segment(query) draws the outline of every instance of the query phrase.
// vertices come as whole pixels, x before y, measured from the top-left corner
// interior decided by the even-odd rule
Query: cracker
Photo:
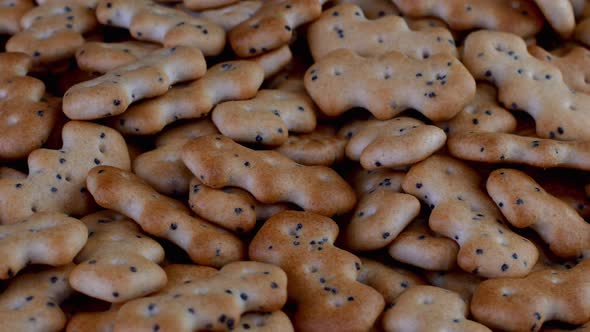
[[[254,143],[271,146],[279,146],[286,142],[289,132],[308,133],[314,130],[316,125],[316,108],[307,94],[277,90],[260,90],[253,99],[242,101],[231,101],[222,103],[216,106],[212,113],[212,119],[216,126],[222,134],[240,143]]]
[[[562,38],[567,39],[572,35],[576,24],[574,10],[570,0],[534,0],[541,10],[545,18],[551,26]]]
[[[240,145],[225,137],[216,135],[208,135],[187,143],[184,147],[182,157],[186,165],[204,184],[214,188],[218,188],[230,186],[244,189],[251,193],[257,200],[263,203],[289,202],[297,205],[306,211],[331,216],[335,214],[341,214],[351,210],[356,202],[354,193],[347,183],[332,169],[321,166],[302,166],[275,151],[255,151]]]
[[[559,50],[561,54],[554,54],[550,53],[538,46],[528,46],[528,52],[536,58],[556,66],[561,72],[564,82],[573,90],[582,92],[587,94],[590,93],[590,72],[588,68],[590,67],[590,51],[583,47],[575,46],[566,50]]]
[[[14,279],[7,288],[0,296],[0,319],[2,323],[2,329],[6,331],[59,331],[63,329],[67,320],[66,316],[59,305],[74,292],[68,284],[68,277],[73,267],[73,263],[62,267],[49,269],[41,272],[25,274]]]
[[[294,30],[298,27],[317,18],[321,12],[321,1],[315,0],[279,0],[277,1],[265,2],[253,16],[235,27],[231,30],[228,36],[228,40],[234,52],[240,57],[251,57],[280,47],[287,44],[291,40]]]
[[[450,137],[448,141],[448,147],[451,154],[461,159],[492,163],[516,163],[545,168],[561,167],[585,170],[590,170],[590,142],[584,141],[561,141],[553,139],[542,139],[505,133],[471,133],[467,132]]]
[[[12,36],[6,43],[6,50],[10,52],[22,52],[31,56],[35,65],[44,65],[68,59],[74,55],[76,48],[84,43],[84,34],[96,29],[97,23],[94,13],[94,0],[62,0],[42,4],[29,10],[20,20],[23,30]]]
[[[32,66],[32,59],[28,55],[24,53],[14,52],[4,52],[0,54],[0,79],[3,79],[17,76],[18,77],[26,76]]]
[[[206,19],[215,23],[222,27],[225,31],[229,31],[255,14],[263,4],[261,0],[243,0],[231,5],[219,8],[200,11],[198,12],[189,12],[190,15]],[[184,9],[183,5],[179,5],[179,8]]]
[[[370,170],[381,168],[393,168],[413,164],[427,158],[445,145],[446,136],[443,130],[435,126],[427,125],[421,121],[407,117],[398,117],[386,121],[372,120],[354,122],[341,128],[339,135],[349,138],[346,148],[346,154],[349,159],[359,161],[363,168]]]
[[[304,83],[306,90],[322,112],[329,116],[337,116],[354,107],[363,107],[380,120],[390,119],[408,108],[413,108],[433,121],[441,121],[450,119],[463,109],[475,95],[475,83],[471,75],[459,61],[450,55],[438,54],[424,60],[417,60],[394,51],[374,58],[363,58],[348,50],[336,50],[309,68],[305,75]]]
[[[476,172],[461,161],[439,155],[435,155],[411,167],[402,184],[404,191],[421,199],[432,209],[429,219],[429,225],[432,230],[454,240],[460,247],[457,258],[458,265],[465,271],[485,277],[519,277],[528,275],[538,259],[538,249],[527,239],[515,233],[505,226],[502,216],[492,200],[480,188],[480,179]]]
[[[185,7],[191,10],[196,10],[196,11],[214,8],[222,7],[234,4],[240,0],[182,0]]]
[[[218,270],[199,266],[181,265],[172,265],[165,268],[171,280],[176,278],[172,274],[182,273],[183,283],[172,283],[156,295],[131,301],[122,306],[116,319],[115,330],[184,331],[209,330],[233,330],[239,323],[240,317],[245,313],[255,311],[272,311],[281,310],[287,299],[287,277],[281,269],[273,265],[256,262],[233,262]]]
[[[0,224],[8,224],[17,222],[37,212],[61,212],[76,216],[88,214],[94,206],[91,196],[86,191],[86,179],[88,171],[96,165],[110,165],[126,169],[131,168],[126,144],[121,135],[113,129],[100,125],[87,122],[70,121],[62,129],[63,147],[59,150],[38,149],[32,152],[28,158],[29,173],[26,179],[0,179]]]
[[[164,250],[158,243],[141,232],[139,226],[131,220],[111,211],[102,211],[83,217],[82,221],[88,227],[89,237],[88,241],[76,258],[78,264],[70,274],[70,285],[76,290],[86,295],[106,301],[116,303],[123,302],[155,292],[166,284],[166,274],[158,265],[164,258]]]
[[[425,277],[431,285],[452,291],[460,295],[468,307],[474,292],[478,285],[485,279],[460,270],[454,270],[452,271],[426,272]]]
[[[165,47],[182,46],[188,46],[198,48],[206,56],[219,55],[225,46],[225,31],[218,25],[210,21],[193,17],[180,10],[159,5],[149,0],[99,0],[95,14],[100,23],[121,28],[128,29],[132,37],[139,40],[160,43]]]
[[[78,48],[75,55],[78,67],[84,71],[103,74],[108,72],[116,68],[133,62],[145,57],[158,48],[156,44],[134,41],[129,41],[125,42],[114,43],[92,42],[86,42]]]
[[[35,6],[33,0],[11,0],[9,1],[3,1],[0,4],[0,8],[3,8],[0,11],[0,34],[8,34],[13,35],[21,30],[20,24],[20,20],[24,14]]]
[[[537,34],[543,26],[543,17],[536,5],[531,2],[523,0],[498,0],[494,1],[480,0],[393,0],[393,2],[404,15],[411,17],[420,17],[431,16],[439,18],[446,22],[451,29],[461,31],[479,29],[484,29],[504,31],[527,37]]]
[[[187,208],[179,202],[158,193],[133,173],[109,166],[97,166],[90,171],[88,177],[88,189],[98,204],[106,208],[114,210],[131,218],[140,225],[146,233],[169,240],[187,252],[191,259],[198,264],[212,266],[222,266],[230,262],[240,260],[244,255],[244,245],[239,239],[228,232],[204,220],[190,215]]]
[[[73,259],[85,244],[87,237],[87,229],[80,221],[60,213],[37,213],[16,224],[0,226],[0,250],[4,258],[0,264],[0,279],[12,278],[27,265],[34,264],[42,264],[54,266],[59,266],[71,263]]]
[[[404,19],[399,16],[387,16],[374,20],[368,20],[359,6],[351,4],[343,4],[331,8],[323,12],[319,19],[313,22],[308,29],[308,43],[314,60],[318,61],[336,49],[344,48],[349,49],[362,56],[368,57],[381,55],[392,51],[396,51],[417,59],[426,59],[435,54],[447,54],[457,57],[457,52],[452,34],[445,28],[434,28],[417,31],[410,30]]]
[[[578,325],[587,322],[590,318],[589,300],[587,295],[590,275],[588,271],[590,267],[590,261],[584,261],[572,269],[564,271],[552,269],[546,269],[535,272],[523,278],[500,278],[483,281],[476,289],[471,304],[472,313],[477,320],[494,329],[502,329],[508,331],[539,331],[546,321],[559,321],[571,324]]]
[[[170,48],[160,49],[152,52],[144,58],[129,64],[114,69],[95,79],[77,84],[72,87],[64,94],[63,105],[63,111],[70,119],[84,120],[97,119],[115,115],[125,112],[131,103],[146,98],[164,95],[173,84],[198,78],[204,75],[206,70],[206,65],[202,54],[198,49],[184,46]]]
[[[491,332],[487,327],[477,322],[466,319],[469,311],[466,304],[458,294],[441,288],[431,286],[422,285],[411,288],[402,294],[397,300],[394,307],[386,311],[382,322],[386,331],[442,331]]]
[[[399,11],[395,5],[391,1],[385,0],[336,0],[332,2],[336,5],[349,4],[353,4],[360,7],[363,12],[367,18],[371,19],[375,19],[386,16],[391,15],[400,15]]]
[[[276,74],[280,71],[287,65],[291,62],[292,58],[292,53],[288,45],[286,45],[281,47],[260,55],[249,59],[259,64],[263,68],[264,72],[264,77],[267,78],[272,76]]]
[[[289,298],[297,304],[293,322],[296,330],[308,331],[313,330],[356,331],[368,330],[375,322],[384,307],[384,301],[382,295],[372,288],[355,281],[361,268],[361,262],[356,256],[332,245],[338,234],[338,225],[327,217],[308,212],[285,211],[270,218],[256,234],[249,247],[249,255],[254,260],[279,265],[285,272],[289,280],[288,289]]]
[[[497,91],[494,86],[486,83],[478,82],[476,89],[476,94],[472,101],[461,111],[454,117],[448,121],[438,122],[434,124],[443,129],[448,136],[466,132],[512,132],[516,130],[517,122],[515,117],[507,110],[498,104],[497,99]]]
[[[420,277],[414,273],[398,267],[391,267],[380,263],[376,261],[365,258],[361,258],[362,264],[357,280],[358,281],[375,289],[383,295],[386,305],[390,305],[394,304],[396,299],[405,291],[412,287],[425,284],[425,281]]]
[[[263,204],[257,201],[251,194],[244,190],[230,187],[219,189],[212,188],[202,184],[197,178],[193,178],[190,183],[189,200],[188,202],[191,209],[199,216],[233,232],[239,233],[250,232],[256,225],[257,220],[267,219],[271,216],[281,211],[289,209],[288,205],[279,203],[271,204]]]
[[[248,99],[254,97],[264,78],[262,68],[257,64],[250,61],[238,60],[219,63],[207,70],[201,78],[185,86],[174,87],[160,96],[132,106],[123,114],[113,119],[111,123],[116,129],[125,134],[138,135],[154,134],[160,131],[167,125],[181,119],[191,119],[205,116],[219,103],[230,100]],[[179,69],[184,70],[183,64]]]
[[[527,52],[526,45],[522,39],[517,36],[507,33],[488,31],[479,31],[470,34],[465,41],[463,61],[475,78],[490,81],[498,87],[499,93],[498,99],[511,110],[523,110],[535,119],[537,136],[544,138],[554,138],[560,140],[590,140],[590,119],[587,115],[590,108],[590,96],[583,93],[572,91],[565,83],[559,69],[552,65],[536,59]]]
[[[156,148],[141,154],[133,161],[133,172],[159,192],[166,195],[182,195],[189,192],[190,182],[193,176],[189,169],[184,165],[181,155],[184,144],[190,140],[202,136],[219,133],[217,129],[208,117],[204,119],[195,121],[164,131],[156,140]]]
[[[324,166],[330,166],[343,160],[344,158],[347,140],[336,135],[336,128],[329,126],[324,126],[320,125],[312,132],[308,134],[296,135],[289,135],[285,143],[274,150],[288,157],[297,163],[309,166],[315,165]]]
[[[376,190],[360,198],[350,222],[343,230],[343,244],[348,248],[354,251],[364,251],[375,250],[383,248],[390,244],[409,223],[417,216],[420,211],[420,203],[418,199],[411,195],[385,190]]]
[[[55,105],[44,98],[45,86],[43,82],[35,78],[28,76],[19,76],[0,79],[0,123],[0,159],[7,160],[23,159],[34,150],[39,148],[47,141],[60,113],[59,104]]]
[[[487,191],[506,217],[510,224],[518,228],[530,227],[542,237],[553,253],[560,257],[569,258],[583,257],[590,255],[590,227],[578,213],[564,202],[547,192],[536,182],[532,178],[520,171],[512,169],[499,169],[492,172],[487,181]]]
[[[426,219],[419,218],[412,222],[393,240],[388,248],[389,255],[396,260],[400,262],[421,268],[428,271],[447,271],[453,269],[457,264],[458,245],[452,240],[436,233],[431,230]]]

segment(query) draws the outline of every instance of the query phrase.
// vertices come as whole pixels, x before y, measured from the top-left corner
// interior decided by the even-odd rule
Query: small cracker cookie
[[[0,224],[8,224],[17,222],[37,212],[61,212],[77,216],[88,214],[94,205],[92,198],[86,191],[86,179],[88,171],[96,165],[110,165],[126,169],[130,169],[130,162],[126,143],[118,132],[108,127],[88,122],[70,121],[62,129],[63,147],[59,150],[38,149],[32,152],[28,158],[29,176],[25,179],[0,179]]]
[[[308,212],[285,211],[270,218],[256,234],[249,247],[249,254],[251,259],[280,266],[288,276],[288,296],[298,305],[293,320],[296,330],[307,331],[333,330],[338,331],[367,331],[376,321],[384,306],[383,296],[374,289],[356,281],[361,267],[361,262],[356,256],[333,245],[338,233],[337,223],[326,217]]]
[[[278,267],[263,263],[249,261],[229,263],[219,270],[193,265],[170,265],[166,269],[170,280],[179,279],[173,274],[182,274],[182,283],[172,282],[156,295],[130,301],[122,306],[116,319],[115,330],[183,331],[210,330],[233,330],[239,323],[240,317],[245,313],[255,311],[272,311],[281,310],[287,299],[287,275]]]
[[[49,269],[41,272],[24,274],[14,279],[7,288],[0,296],[0,319],[3,331],[60,331],[65,327],[67,320],[66,316],[60,307],[61,303],[73,293],[68,281],[69,275],[74,265],[70,264],[62,267]]]
[[[190,215],[188,209],[180,202],[162,195],[158,193],[136,175],[128,171],[108,166],[100,166],[92,169],[88,174],[88,189],[98,204],[106,208],[114,210],[131,218],[140,225],[145,232],[158,237],[164,238],[174,243],[187,252],[192,260],[198,264],[212,266],[222,266],[230,262],[240,260],[244,255],[244,244],[236,237],[230,233],[204,220]]]
[[[219,188],[230,186],[237,187],[247,190],[259,201],[263,203],[289,202],[297,205],[306,211],[330,216],[347,212],[351,210],[356,202],[355,194],[347,183],[332,169],[321,166],[304,166],[296,163],[276,151],[255,151],[240,145],[226,137],[217,135],[208,135],[189,142],[184,147],[182,157],[186,165],[199,180],[210,187]]]
[[[440,234],[455,240],[460,247],[457,258],[458,265],[465,271],[485,277],[520,277],[529,274],[538,259],[538,249],[527,239],[515,233],[505,226],[500,213],[491,199],[480,188],[480,179],[476,172],[461,161],[440,155],[435,155],[413,166],[407,174],[402,185],[404,191],[421,199],[432,209],[429,219],[430,228]]]
[[[4,258],[0,264],[0,279],[6,279],[14,277],[17,273],[27,265],[34,264],[42,264],[54,266],[66,265],[71,262],[85,244],[88,235],[86,227],[78,220],[59,213],[37,213],[15,224],[0,226],[0,251]]]
[[[411,17],[418,17],[433,16],[441,19],[449,25],[451,29],[461,31],[479,29],[486,29],[510,32],[525,37],[533,36],[540,31],[544,23],[542,14],[535,4],[526,0],[496,0],[492,1],[484,0],[393,0],[393,2],[404,15]]]
[[[381,55],[391,51],[397,51],[411,57],[419,59],[425,59],[435,54],[443,53],[457,57],[457,52],[452,34],[445,28],[434,28],[417,31],[410,30],[404,19],[399,16],[388,16],[375,20],[368,20],[364,15],[360,7],[352,4],[343,4],[331,8],[323,12],[319,19],[313,22],[308,29],[308,43],[314,60],[318,61],[334,50],[342,48],[350,49],[359,55],[368,57]]]
[[[251,61],[239,60],[219,63],[209,69],[197,80],[187,85],[172,88],[162,95],[131,106],[124,114],[114,118],[111,122],[114,128],[127,135],[139,135],[154,134],[161,131],[165,126],[181,119],[190,119],[204,117],[218,104],[224,101],[246,99],[254,97],[263,81],[264,77],[263,69],[257,64]],[[179,69],[183,70],[184,63]]]
[[[157,44],[153,44],[137,41],[128,41],[116,43],[90,42],[85,43],[76,50],[76,60],[78,67],[84,71],[103,74],[108,72],[116,68],[138,60],[147,56],[158,48]]]
[[[305,74],[304,82],[306,90],[322,112],[329,116],[337,116],[354,107],[363,107],[380,120],[390,119],[408,108],[414,108],[432,121],[441,121],[450,119],[463,109],[475,95],[475,81],[465,67],[454,57],[444,54],[438,54],[424,60],[417,60],[393,51],[374,58],[364,58],[349,50],[344,49],[334,51],[310,67]]]
[[[523,110],[535,119],[537,136],[544,138],[553,138],[561,140],[590,140],[590,95],[573,91],[565,83],[559,69],[551,64],[537,59],[529,54],[526,45],[522,39],[515,35],[507,33],[490,31],[478,31],[470,34],[465,41],[463,56],[463,62],[475,78],[490,81],[498,87],[499,93],[498,99],[511,110]]]
[[[481,324],[466,318],[469,312],[468,307],[459,294],[437,287],[423,285],[419,285],[411,288],[400,295],[393,307],[385,312],[383,319],[383,324],[385,331],[389,332],[416,331],[425,331],[442,332],[446,331],[469,332],[492,332],[489,328]]]
[[[96,119],[117,115],[126,111],[130,104],[139,100],[146,98],[159,96],[165,94],[173,84],[198,78],[204,75],[206,70],[205,60],[202,53],[198,49],[184,46],[161,49],[152,52],[147,56],[135,62],[116,68],[100,77],[74,85],[64,94],[63,105],[63,111],[71,119],[85,120]]]
[[[75,259],[78,264],[70,274],[70,285],[76,290],[86,295],[106,301],[116,303],[123,302],[155,292],[166,284],[166,274],[158,265],[164,258],[164,250],[156,241],[148,237],[140,231],[140,227],[130,219],[111,211],[102,211],[86,216],[81,219],[88,228],[89,232],[89,240]]]

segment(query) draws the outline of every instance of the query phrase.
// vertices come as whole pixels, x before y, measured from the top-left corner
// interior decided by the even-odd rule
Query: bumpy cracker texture
[[[86,227],[78,220],[59,213],[38,213],[16,224],[0,226],[0,249],[3,259],[0,265],[0,279],[6,279],[11,278],[27,265],[32,264],[42,264],[54,266],[69,264],[84,245],[88,236]]]
[[[67,321],[66,316],[59,306],[73,291],[70,286],[68,280],[69,275],[74,265],[70,264],[65,266],[51,269],[36,273],[29,273],[15,278],[0,296],[0,318],[3,331],[59,331],[63,329]]]
[[[247,99],[254,97],[264,78],[262,68],[257,64],[250,61],[229,61],[217,64],[206,71],[204,76],[188,85],[179,87],[174,87],[161,96],[133,105],[123,114],[113,119],[112,124],[115,128],[124,134],[133,135],[139,135],[154,134],[160,131],[167,125],[181,119],[199,118],[207,115],[218,103],[229,100]]]
[[[417,216],[420,211],[420,203],[417,198],[411,195],[384,190],[377,190],[362,197],[357,205],[351,220],[349,224],[344,228],[343,244],[347,247],[354,251],[364,251],[381,249],[385,247]]]
[[[280,71],[291,62],[293,56],[291,51],[288,45],[286,45],[281,47],[260,55],[249,59],[259,64],[264,70],[264,77],[268,78],[276,74]]]
[[[546,321],[554,320],[576,325],[582,324],[590,320],[590,261],[584,261],[572,269],[564,271],[546,269],[535,272],[524,278],[501,278],[488,280],[481,283],[474,293],[471,305],[472,315],[479,321],[494,329],[501,329],[507,331],[539,331]]]
[[[543,25],[543,16],[535,4],[525,0],[497,0],[493,1],[481,0],[392,0],[403,14],[410,17],[421,17],[430,16],[437,17],[445,21],[454,30],[472,30],[480,28],[510,32],[525,37],[533,36],[540,31]]]
[[[287,299],[287,277],[281,269],[273,265],[255,262],[235,262],[227,265],[218,271],[198,266],[182,266],[174,265],[167,267],[167,271],[173,268],[178,272],[183,272],[183,283],[173,283],[156,295],[131,301],[122,306],[117,317],[115,330],[184,331],[209,330],[231,330],[237,326],[241,315],[247,312],[258,311],[270,311],[281,310]]]
[[[253,16],[259,9],[262,5],[262,1],[258,0],[243,0],[231,5],[219,8],[206,10],[197,12],[189,12],[190,15],[206,19],[222,27],[225,31],[229,31],[241,23]],[[180,5],[180,9],[184,6]]]
[[[411,31],[403,18],[398,16],[388,16],[375,20],[368,20],[359,6],[348,4],[344,4],[329,9],[323,12],[319,19],[310,25],[308,32],[308,42],[313,58],[317,61],[336,49],[343,48],[349,49],[362,56],[377,56],[392,51],[396,51],[417,59],[425,59],[435,54],[442,53],[457,56],[457,52],[452,34],[445,28],[436,28],[420,31]]]
[[[22,52],[31,56],[35,64],[46,64],[67,59],[74,55],[76,48],[84,43],[83,34],[90,32],[97,26],[92,0],[86,1],[67,0],[62,1],[46,3],[36,7],[27,12],[21,19],[22,31],[18,32],[7,41],[6,50],[12,52]]]
[[[86,179],[88,171],[93,167],[99,165],[110,165],[125,169],[130,169],[130,162],[126,143],[120,134],[111,128],[87,122],[70,121],[63,128],[62,133],[63,145],[60,150],[39,149],[32,152],[28,158],[29,176],[25,179],[0,179],[0,223],[5,224],[14,223],[27,217],[37,212],[60,212],[77,216],[88,214],[94,205],[92,198],[86,191]]]
[[[138,60],[146,56],[159,47],[155,44],[135,41],[127,41],[125,42],[114,43],[92,42],[87,42],[77,49],[76,54],[76,61],[79,68],[88,72],[94,72],[104,74],[116,68]]]
[[[590,255],[590,225],[572,208],[556,197],[548,193],[537,183],[531,177],[520,171],[512,169],[499,169],[492,172],[487,181],[487,191],[511,224],[518,228],[530,227],[538,233],[549,246],[552,252],[561,257],[568,258],[574,258],[585,253]]]
[[[558,68],[535,58],[528,53],[525,42],[517,36],[507,33],[488,31],[479,31],[470,34],[465,41],[463,61],[475,78],[490,81],[498,87],[499,91],[498,99],[508,108],[514,110],[523,110],[535,119],[537,136],[544,138],[553,138],[561,140],[590,140],[590,95],[579,92],[572,91],[563,80],[562,74]]]
[[[548,52],[539,46],[534,45],[528,47],[528,52],[536,58],[545,62],[550,63],[559,68],[563,76],[563,79],[568,86],[573,89],[587,94],[590,93],[590,51],[583,47],[575,46],[568,50],[558,50],[559,54],[553,54]]]
[[[516,163],[545,168],[561,167],[585,170],[590,170],[590,141],[560,141],[553,139],[542,139],[505,133],[471,133],[467,132],[450,137],[448,141],[448,147],[451,154],[461,159],[492,163]]]
[[[537,249],[530,241],[513,232],[503,224],[502,216],[491,199],[480,188],[480,179],[476,172],[462,162],[445,156],[435,155],[413,166],[405,177],[403,185],[404,191],[419,198],[429,205],[432,210],[429,220],[430,229],[440,234],[455,240],[460,247],[457,258],[458,264],[463,270],[486,277],[518,277],[528,275],[538,258]]]
[[[455,271],[441,272],[426,272],[425,277],[431,285],[449,290],[459,294],[464,301],[469,306],[473,294],[478,285],[485,279],[460,270]]]
[[[34,2],[31,0],[9,0],[7,1],[2,1],[0,4],[0,34],[8,34],[13,35],[21,30],[20,21],[21,17],[27,12],[35,6]]]
[[[17,76],[19,77],[26,76],[32,65],[32,58],[24,53],[14,52],[4,52],[0,54],[0,79],[3,79]]]
[[[138,40],[160,43],[166,47],[181,46],[197,47],[207,56],[218,55],[223,49],[225,45],[225,32],[220,26],[207,20],[192,17],[181,10],[162,6],[148,0],[137,0],[133,1],[123,0],[102,0],[97,4],[96,15],[100,23],[112,26],[128,29],[132,37]]]
[[[199,216],[229,230],[239,233],[248,232],[252,230],[256,224],[256,220],[264,220],[277,213],[291,208],[288,204],[281,203],[265,204],[259,202],[249,193],[243,189],[232,187],[221,188],[221,189],[212,188],[202,184],[197,178],[193,178],[190,183],[189,200],[188,202],[191,209]]]
[[[383,318],[383,323],[385,331],[389,332],[400,331],[428,331],[487,332],[492,331],[480,323],[466,319],[469,311],[466,304],[458,294],[441,288],[431,286],[419,285],[411,288],[400,295],[396,302],[394,307],[386,311]]]
[[[317,0],[278,0],[264,3],[261,7],[252,17],[233,28],[228,36],[228,40],[234,52],[240,57],[251,57],[280,47],[286,44],[291,40],[294,30],[298,27],[319,17],[321,13],[321,1]]]
[[[102,211],[82,218],[89,231],[89,240],[76,258],[77,265],[70,275],[70,284],[76,290],[89,296],[116,303],[123,302],[155,292],[166,284],[166,273],[157,265],[164,259],[164,250],[158,243],[141,232],[139,226],[131,220],[111,211]]]
[[[240,0],[183,0],[184,6],[188,9],[197,11],[206,9],[222,7],[226,6],[231,5],[239,1]]]
[[[130,104],[142,99],[162,95],[167,92],[172,84],[198,78],[204,75],[206,70],[205,60],[201,51],[195,48],[180,46],[171,48],[161,49],[152,52],[147,56],[137,61],[115,69],[97,78],[74,85],[64,94],[63,105],[63,111],[70,119],[86,120],[97,119],[120,114],[126,111]]]
[[[279,265],[288,275],[288,297],[298,305],[292,321],[297,331],[359,331],[368,330],[375,322],[384,307],[383,297],[375,290],[356,281],[362,264],[357,257],[348,252],[335,247],[333,243],[338,234],[338,225],[330,219],[313,213],[305,212],[286,211],[275,215],[265,223],[255,236],[249,247],[250,257],[254,260]]]
[[[562,38],[567,39],[572,35],[576,24],[574,10],[570,0],[535,0],[535,3],[538,5],[546,19],[552,27]]]
[[[352,160],[359,160],[363,168],[370,170],[381,168],[393,168],[413,164],[425,159],[444,146],[446,139],[444,131],[436,126],[426,125],[421,121],[407,117],[400,117],[383,121],[376,120],[357,121],[348,126],[342,128],[341,133],[345,132],[350,139],[346,147],[346,156]]]
[[[133,161],[133,172],[159,192],[166,195],[179,195],[186,194],[189,190],[189,184],[193,176],[182,160],[182,148],[186,142],[201,136],[219,133],[215,125],[211,122],[209,118],[205,118],[166,130],[156,139],[156,148],[141,154]]]
[[[120,305],[115,304],[111,306],[110,310],[102,312],[80,312],[75,314],[70,318],[66,327],[66,332],[110,332],[114,331],[114,325],[118,310]]]
[[[260,90],[253,99],[242,101],[231,101],[222,103],[216,106],[212,113],[212,120],[222,134],[238,142],[245,143],[254,143],[275,146],[285,143],[290,132],[308,133],[314,130],[316,125],[316,110],[314,104],[306,94],[276,90]]]
[[[457,244],[451,239],[441,236],[435,233],[429,228],[427,220],[420,218],[411,223],[395,238],[389,247],[388,251],[391,257],[398,261],[418,267],[425,270],[438,271],[445,271],[450,270],[457,265],[457,255],[459,248]]]
[[[336,135],[336,128],[329,126],[325,126],[319,125],[314,131],[308,134],[296,135],[289,135],[285,143],[275,149],[275,150],[300,164],[311,166],[311,165],[330,166],[343,160],[344,158],[347,140]]]
[[[514,116],[508,111],[499,105],[497,101],[497,92],[494,86],[481,82],[477,84],[475,96],[467,106],[454,117],[448,121],[434,123],[435,125],[443,129],[448,136],[465,132],[513,132],[516,128],[517,122]]]
[[[141,226],[144,231],[152,235],[170,240],[188,253],[191,259],[198,264],[212,266],[221,266],[244,257],[243,243],[236,237],[226,231],[199,218],[190,215],[187,208],[179,202],[158,193],[133,173],[116,168],[108,167],[95,167],[89,173],[87,182],[89,190],[98,204],[106,208],[114,210],[131,218]]]
[[[394,303],[396,298],[408,289],[417,285],[421,285],[425,284],[424,280],[412,272],[400,268],[388,266],[372,260],[364,258],[361,258],[362,264],[357,280],[358,281],[375,289],[383,295],[386,304],[390,305]]]
[[[294,330],[293,326],[287,315],[281,311],[272,311],[274,312],[262,313],[249,313],[242,316],[234,331],[239,332],[279,332],[277,331],[286,332],[293,332]]]
[[[304,166],[296,163],[276,151],[256,151],[242,146],[225,137],[209,135],[199,138],[188,143],[184,147],[182,157],[186,165],[199,180],[205,184],[214,188],[220,188],[229,186],[242,188],[248,191],[259,201],[263,203],[289,202],[297,205],[306,211],[313,212],[329,216],[336,214],[341,214],[351,210],[356,202],[356,198],[350,186],[332,169],[321,166]]]
[[[450,119],[463,109],[475,95],[475,81],[465,67],[451,55],[439,54],[424,60],[417,60],[394,51],[372,58],[364,58],[347,49],[334,51],[309,68],[305,75],[304,82],[306,90],[323,113],[329,116],[337,116],[354,107],[364,107],[379,120],[390,119],[408,108],[414,108],[433,121],[441,121]]]
[[[350,176],[355,191],[357,196],[361,197],[378,189],[382,189],[397,192],[402,192],[401,185],[405,176],[405,173],[401,171],[397,171],[386,169],[366,170],[359,168]]]
[[[367,18],[371,19],[375,19],[389,15],[399,15],[399,11],[396,7],[391,1],[385,0],[336,0],[332,2],[336,5],[349,4],[353,4],[360,7],[364,13]]]
[[[32,151],[41,147],[47,140],[58,118],[60,112],[59,107],[44,98],[45,86],[43,82],[33,77],[25,76],[23,77],[10,77],[0,79],[0,159],[9,160],[23,159],[29,155]]]

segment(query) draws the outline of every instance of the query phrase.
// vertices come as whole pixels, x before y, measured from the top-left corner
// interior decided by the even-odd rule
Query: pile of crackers
[[[0,183],[0,331],[275,331],[590,331],[590,151],[590,0],[25,0],[0,0]]]

